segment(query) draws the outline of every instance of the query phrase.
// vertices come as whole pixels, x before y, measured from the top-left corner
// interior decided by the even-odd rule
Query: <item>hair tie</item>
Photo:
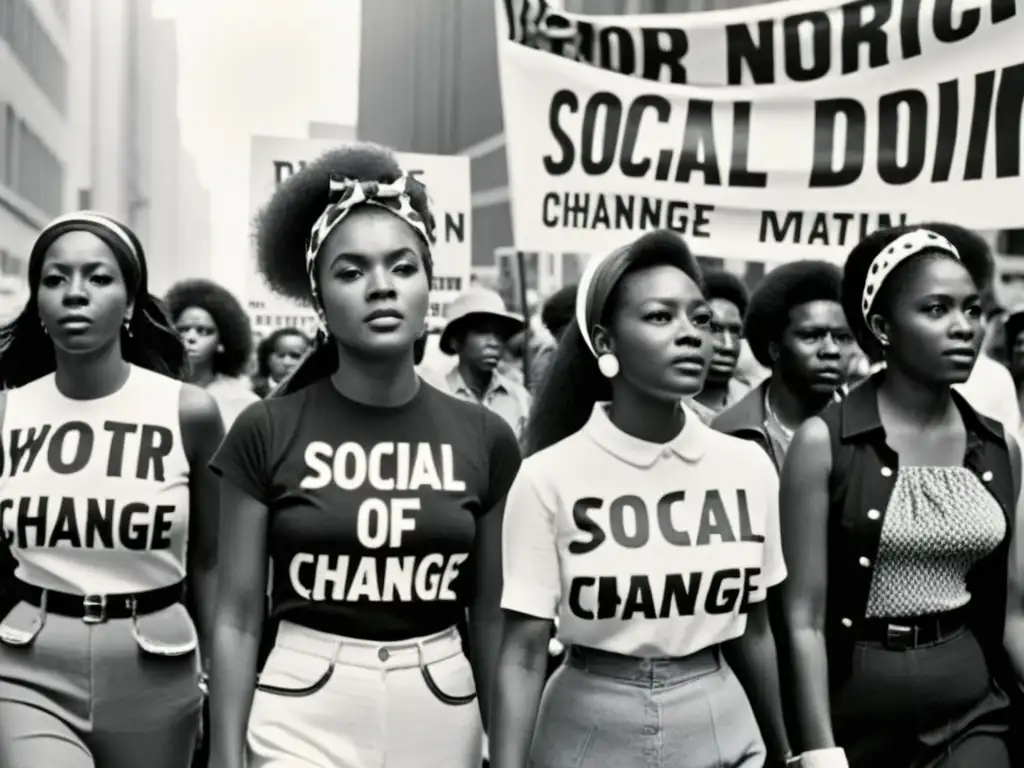
[[[309,279],[314,307],[319,317],[322,331],[326,334],[326,321],[315,276],[316,259],[320,248],[330,234],[357,206],[369,205],[384,209],[404,221],[418,234],[429,251],[432,245],[430,233],[423,218],[414,208],[408,192],[409,175],[403,175],[391,183],[376,181],[360,181],[332,174],[329,181],[329,203],[312,227],[306,250],[306,266]]]
[[[945,237],[926,229],[917,229],[902,235],[875,256],[870,265],[862,292],[861,312],[870,330],[869,317],[873,303],[884,282],[896,267],[905,260],[926,250],[939,250],[959,260],[960,256],[956,248]]]

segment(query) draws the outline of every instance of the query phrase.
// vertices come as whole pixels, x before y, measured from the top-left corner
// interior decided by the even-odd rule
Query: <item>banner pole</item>
[[[531,363],[530,356],[530,341],[531,337],[530,320],[528,313],[526,280],[527,278],[525,252],[516,249],[516,267],[518,274],[518,298],[524,319],[524,330],[522,354],[523,378],[524,386],[528,386]]]

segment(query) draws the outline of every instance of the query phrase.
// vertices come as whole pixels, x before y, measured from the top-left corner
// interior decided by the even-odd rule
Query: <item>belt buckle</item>
[[[83,598],[83,623],[93,625],[107,622],[107,597],[104,595],[88,595]]]
[[[893,624],[887,624],[886,629],[886,646],[896,649],[911,649],[917,646],[918,640],[918,626],[912,626]]]

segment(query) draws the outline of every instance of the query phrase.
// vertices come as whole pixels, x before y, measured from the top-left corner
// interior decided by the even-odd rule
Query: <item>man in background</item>
[[[524,320],[507,311],[501,298],[496,292],[481,288],[473,288],[458,296],[449,307],[448,321],[439,340],[440,351],[447,355],[457,356],[458,362],[443,378],[443,388],[456,397],[483,405],[505,419],[519,438],[525,426],[531,403],[531,396],[523,386],[499,370],[499,365],[505,354],[508,341],[524,329]]]
[[[722,270],[714,270],[705,274],[705,297],[709,302],[712,314],[710,329],[713,355],[702,390],[687,401],[700,418],[707,422],[743,397],[750,390],[750,385],[736,376],[736,368],[739,361],[744,331],[744,322],[749,300],[748,289],[741,279],[729,272]]]

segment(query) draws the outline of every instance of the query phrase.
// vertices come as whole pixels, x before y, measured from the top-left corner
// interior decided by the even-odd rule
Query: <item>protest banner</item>
[[[545,0],[497,0],[499,58],[514,241],[520,250],[605,252],[655,227],[678,230],[701,256],[775,261],[806,257],[840,260],[865,233],[889,225],[941,218],[982,230],[1021,226],[1021,118],[1024,104],[1024,17],[1015,0],[854,0],[792,0],[724,11],[681,15],[583,16],[553,11]]]
[[[432,200],[437,242],[433,250],[434,269],[428,325],[433,331],[442,325],[447,306],[454,297],[469,285],[471,265],[471,218],[470,167],[468,158],[408,153],[396,153],[404,171],[418,176],[425,184]],[[250,208],[253,220],[280,183],[325,152],[342,144],[336,140],[253,136],[251,146]],[[247,280],[245,302],[256,332],[262,336],[279,326],[298,326],[312,333],[316,324],[316,316],[312,309],[275,294],[266,284],[259,273],[253,253]]]

